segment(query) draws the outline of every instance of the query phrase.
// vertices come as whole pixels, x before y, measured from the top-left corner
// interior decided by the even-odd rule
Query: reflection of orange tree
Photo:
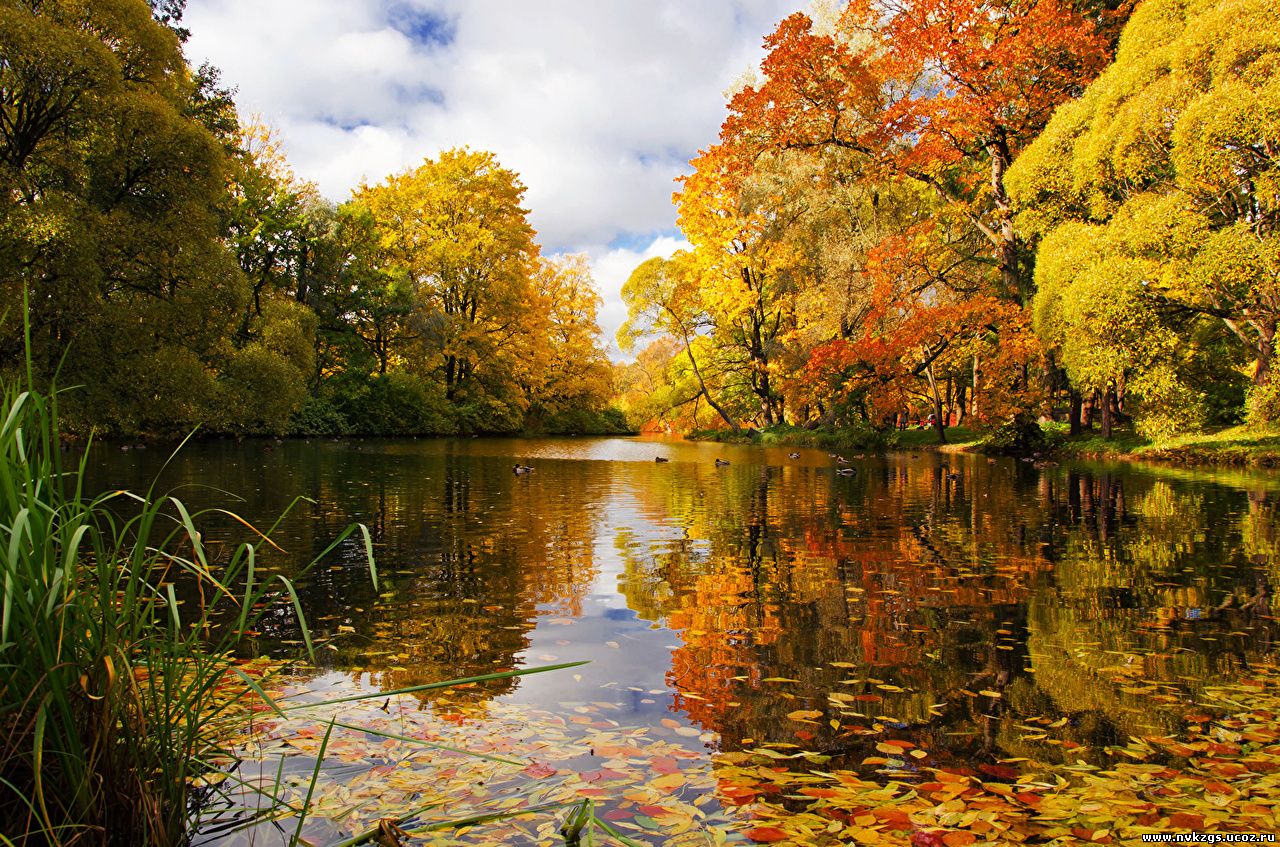
[[[850,721],[827,701],[831,693],[850,697],[866,715],[889,714],[914,724],[934,720],[929,708],[986,675],[985,686],[1004,685],[1023,663],[1000,648],[1015,642],[999,632],[1024,604],[1034,581],[1051,566],[1039,549],[1040,505],[1007,494],[978,501],[965,483],[981,491],[995,472],[984,463],[969,467],[973,477],[959,483],[941,470],[907,466],[869,470],[847,486],[833,485],[790,468],[726,479],[722,486],[706,488],[689,525],[700,528],[702,543],[695,561],[680,558],[690,545],[666,545],[662,554],[637,555],[631,544],[630,574],[660,576],[673,595],[663,606],[668,626],[681,631],[682,645],[673,654],[671,680],[678,689],[677,706],[703,727],[719,731],[730,748],[745,738],[794,742],[797,729],[817,745],[837,746]],[[798,726],[779,718],[795,711],[818,710],[824,720]],[[771,498],[785,499],[786,508],[770,509]],[[830,716],[845,722],[838,731],[829,726]],[[874,513],[858,505],[876,502]]]

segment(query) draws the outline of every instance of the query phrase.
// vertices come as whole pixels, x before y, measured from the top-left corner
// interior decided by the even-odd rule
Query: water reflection
[[[622,722],[653,726],[672,716],[710,733],[725,752],[770,743],[797,744],[831,754],[837,765],[910,777],[917,768],[1030,756],[1045,762],[1102,761],[1106,744],[1176,730],[1202,687],[1272,655],[1277,635],[1271,598],[1277,575],[1277,478],[1266,474],[1091,465],[1048,466],[959,455],[912,454],[858,459],[856,476],[837,476],[830,456],[812,450],[791,461],[786,450],[617,440],[476,440],[194,445],[163,472],[160,485],[196,502],[219,499],[200,484],[240,494],[242,514],[262,524],[304,495],[273,536],[289,553],[268,563],[289,574],[354,519],[372,530],[384,585],[372,589],[355,538],[298,587],[318,634],[352,631],[319,657],[333,672],[325,684],[393,687],[554,661],[593,660],[576,677],[527,677],[450,693],[475,702],[500,697],[550,708],[606,698],[620,706]],[[141,487],[159,470],[163,455],[107,455],[97,468],[101,485]],[[264,652],[288,652],[300,633],[284,606],[264,626],[259,643]],[[886,737],[909,740],[928,754],[886,766],[875,745]],[[511,474],[515,461],[536,467],[527,477]]]

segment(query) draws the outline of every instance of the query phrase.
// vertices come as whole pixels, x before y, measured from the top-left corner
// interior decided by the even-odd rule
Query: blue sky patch
[[[683,237],[679,230],[674,228],[664,229],[640,233],[632,232],[622,232],[607,244],[609,249],[624,249],[642,253],[657,239],[664,236],[679,239]]]
[[[390,25],[417,43],[434,47],[442,47],[451,44],[456,38],[457,21],[448,15],[417,8],[405,3],[393,3],[388,12]]]

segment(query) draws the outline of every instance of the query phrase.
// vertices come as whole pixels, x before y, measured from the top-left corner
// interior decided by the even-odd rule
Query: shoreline
[[[1239,426],[1210,433],[1189,434],[1151,443],[1129,431],[1117,432],[1111,441],[1104,441],[1094,432],[1073,438],[1051,431],[1045,432],[1048,442],[1038,458],[1061,460],[1134,462],[1186,467],[1228,467],[1273,469],[1280,468],[1280,427],[1254,427]],[[868,438],[867,432],[815,431],[759,432],[752,436],[741,436],[713,431],[688,434],[686,438],[693,441],[821,448],[832,446],[882,454],[920,452],[934,452],[948,454],[966,453],[978,455],[1016,455],[983,449],[985,441],[976,431],[950,426],[947,434],[954,440],[946,444],[937,444],[932,430],[909,430],[898,433],[894,443],[886,443],[894,436],[878,435],[883,443],[839,444],[857,438]]]

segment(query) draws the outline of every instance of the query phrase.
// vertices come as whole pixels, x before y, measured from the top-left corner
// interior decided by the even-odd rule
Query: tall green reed
[[[86,457],[66,466],[58,425],[57,394],[8,386],[0,410],[0,694],[0,845],[176,845],[186,840],[193,783],[223,752],[218,745],[240,703],[225,691],[236,670],[235,652],[277,595],[289,597],[310,652],[311,638],[292,583],[283,576],[262,577],[257,564],[269,536],[223,509],[193,513],[177,498],[114,492],[90,496],[85,490]],[[237,519],[251,538],[218,557],[208,549],[197,526],[215,513]],[[353,524],[299,573],[304,573],[360,528]],[[371,579],[378,579],[365,533]],[[194,601],[179,601],[178,584]]]

